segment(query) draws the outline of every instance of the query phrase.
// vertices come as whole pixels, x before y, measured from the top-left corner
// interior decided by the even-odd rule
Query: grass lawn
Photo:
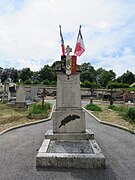
[[[0,102],[0,132],[8,128],[18,125],[25,124],[31,122],[37,121],[37,119],[35,118],[30,118],[30,119],[28,118],[29,112],[28,108],[27,110],[25,110],[17,108],[11,108],[9,105],[5,104],[1,104]],[[47,114],[48,116],[50,115],[48,114]]]
[[[102,104],[97,105],[103,110],[101,111],[89,111],[98,118],[103,121],[109,122],[114,124],[118,124],[119,125],[135,131],[135,120],[134,122],[131,120],[127,118],[125,119],[120,112],[112,110],[113,109],[108,109],[108,106],[110,105]],[[125,105],[118,105],[118,104],[114,106],[118,107],[117,106],[121,108],[121,109],[126,107],[123,106]]]

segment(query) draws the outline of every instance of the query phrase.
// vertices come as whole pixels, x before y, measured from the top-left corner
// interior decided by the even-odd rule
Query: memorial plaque
[[[71,107],[75,108],[79,108],[81,107],[81,103],[80,88],[80,83],[79,79],[80,75],[78,74],[72,75],[71,74],[69,78],[67,78],[67,75],[63,73],[59,73],[58,75],[57,73],[57,96],[56,105],[56,109],[61,108],[73,108]]]

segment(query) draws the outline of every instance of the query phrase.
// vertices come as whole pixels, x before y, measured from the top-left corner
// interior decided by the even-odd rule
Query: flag
[[[61,25],[59,25],[60,29],[60,33],[61,41],[62,55],[64,56],[65,54],[65,50],[64,41],[61,30]]]
[[[81,32],[81,26],[80,26],[78,35],[75,49],[74,54],[78,55],[76,56],[81,56],[81,54],[85,51],[85,47],[83,42],[83,38]]]

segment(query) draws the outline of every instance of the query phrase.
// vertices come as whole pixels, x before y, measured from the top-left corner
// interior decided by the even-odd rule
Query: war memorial
[[[53,129],[49,130],[45,133],[45,138],[40,148],[36,157],[36,167],[64,167],[85,168],[105,168],[105,158],[99,146],[94,138],[94,134],[90,129],[86,129],[85,118],[85,113],[81,105],[80,80],[80,70],[77,64],[77,56],[71,54],[72,50],[68,45],[66,48],[66,55],[61,55],[61,61],[56,71],[57,75],[57,87],[56,106],[52,116],[53,125]]]

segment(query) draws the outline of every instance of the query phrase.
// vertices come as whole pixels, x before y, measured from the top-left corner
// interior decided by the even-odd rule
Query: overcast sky
[[[86,50],[81,57],[78,57],[78,63],[80,64],[84,62],[90,62],[95,69],[102,67],[108,70],[112,69],[119,76],[128,70],[127,69],[135,73],[135,0],[0,0],[0,67],[7,68],[13,67],[19,69],[26,67],[30,67],[34,71],[40,70],[45,64],[50,64],[57,60],[60,60],[61,50],[59,31],[59,24],[61,24],[62,28],[63,37],[66,45],[70,45],[74,52],[79,26],[81,23],[82,27],[82,33]]]

